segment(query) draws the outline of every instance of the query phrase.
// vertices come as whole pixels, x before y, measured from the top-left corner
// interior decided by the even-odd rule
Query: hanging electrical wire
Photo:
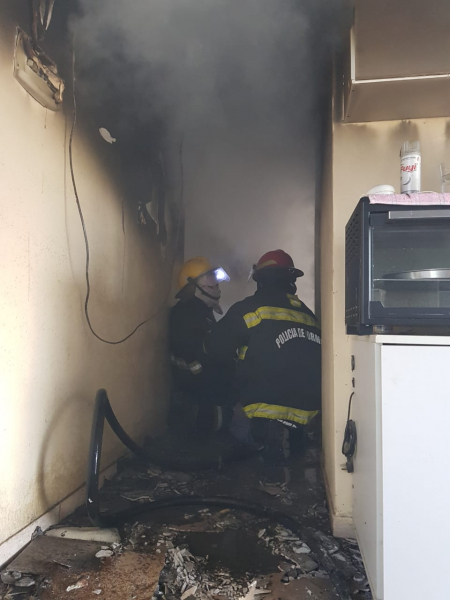
[[[91,292],[90,278],[89,274],[90,260],[90,249],[89,242],[85,220],[82,209],[76,182],[73,161],[73,140],[77,122],[76,80],[75,67],[75,52],[73,49],[72,58],[72,86],[73,114],[72,125],[69,140],[69,163],[74,194],[83,232],[86,256],[85,267],[86,291],[84,306],[84,313],[89,328],[91,332],[97,339],[106,344],[115,345],[123,343],[129,339],[144,325],[156,317],[162,309],[166,306],[170,294],[173,275],[173,271],[176,259],[182,218],[184,201],[184,178],[183,151],[184,137],[181,138],[179,149],[180,171],[180,187],[179,216],[177,225],[173,256],[171,262],[168,289],[164,297],[162,304],[148,317],[140,323],[127,335],[121,339],[114,341],[103,338],[94,330],[89,313],[89,303]]]

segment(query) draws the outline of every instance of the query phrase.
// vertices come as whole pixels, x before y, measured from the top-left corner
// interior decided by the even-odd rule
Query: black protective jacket
[[[176,388],[196,401],[210,403],[218,405],[228,405],[233,403],[231,390],[235,371],[236,362],[233,358],[217,359],[206,354],[204,348],[204,341],[211,328],[216,321],[213,310],[197,297],[193,297],[186,301],[179,301],[171,310],[169,324],[169,345]]]
[[[237,354],[240,360],[238,365],[237,384],[239,391],[239,400],[249,418],[258,417],[285,420],[305,424],[316,415],[321,403],[321,342],[319,325],[312,311],[295,296],[273,287],[259,289],[255,295],[233,305],[228,312],[211,330],[205,346],[210,358],[226,360]]]

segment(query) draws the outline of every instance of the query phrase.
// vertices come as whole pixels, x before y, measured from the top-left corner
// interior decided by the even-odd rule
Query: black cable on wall
[[[127,335],[121,339],[114,341],[105,339],[96,332],[91,322],[89,311],[89,304],[91,289],[89,272],[90,260],[90,248],[85,219],[83,213],[77,187],[74,169],[73,158],[73,140],[77,122],[76,80],[75,67],[75,51],[72,52],[72,83],[73,117],[68,149],[69,151],[69,163],[72,183],[78,211],[82,227],[86,253],[85,269],[86,289],[86,293],[84,305],[84,312],[87,324],[91,332],[97,339],[106,344],[115,345],[123,343],[129,339],[144,325],[157,316],[167,303],[170,293],[174,267],[175,263],[182,220],[182,212],[184,197],[183,137],[180,143],[179,149],[180,169],[180,212],[178,220],[176,238],[174,248],[174,253],[171,264],[169,284],[167,292],[164,297],[163,304],[147,318],[140,323]]]

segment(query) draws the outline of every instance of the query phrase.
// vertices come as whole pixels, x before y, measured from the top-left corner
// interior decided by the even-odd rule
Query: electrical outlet
[[[33,41],[23,30],[17,27],[16,43],[14,57],[14,77],[29,94],[43,106],[53,111],[59,110],[63,98],[64,86],[64,81],[57,75],[57,66]]]

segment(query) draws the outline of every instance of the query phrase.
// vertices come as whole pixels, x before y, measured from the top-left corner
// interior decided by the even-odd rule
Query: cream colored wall
[[[71,114],[69,94],[64,112],[54,113],[43,108],[22,89],[11,75],[16,24],[27,28],[28,3],[2,3],[0,11],[1,34],[0,39],[0,286],[0,401],[1,405],[0,438],[1,473],[0,482],[0,543],[34,520],[81,485],[84,481],[94,397],[97,388],[105,387],[120,421],[132,436],[139,439],[163,425],[167,393],[165,343],[166,321],[165,297],[170,281],[168,260],[163,264],[158,246],[146,230],[137,226],[135,211],[125,211],[125,235],[122,230],[122,202],[126,195],[126,184],[118,178],[118,153],[84,122],[77,131],[74,144],[74,162],[91,248],[91,318],[100,335],[115,339],[121,337],[160,306],[164,307],[158,316],[127,342],[117,346],[105,345],[94,338],[88,330],[83,313],[85,286],[85,250],[68,169],[67,145]],[[102,464],[109,465],[124,452],[123,446],[106,431]]]
[[[446,161],[450,164],[450,119],[440,119],[382,122],[366,124],[343,124],[337,117],[333,125],[333,134],[328,147],[330,158],[326,164],[324,175],[325,186],[322,201],[321,260],[322,268],[323,378],[323,411],[325,468],[335,532],[346,535],[351,524],[352,502],[352,476],[340,468],[345,461],[341,450],[351,389],[350,348],[345,329],[345,226],[360,197],[377,184],[392,184],[399,192],[399,149],[404,140],[420,140],[422,152],[422,189],[440,191],[439,163]]]
[[[326,480],[329,491],[334,490],[335,484],[335,445],[334,440],[335,436],[333,392],[334,388],[333,325],[334,321],[333,314],[333,237],[332,233],[333,227],[333,174],[332,133],[331,126],[325,139],[321,192],[320,221],[320,281],[321,303],[322,345],[322,435],[324,470],[327,475]]]

